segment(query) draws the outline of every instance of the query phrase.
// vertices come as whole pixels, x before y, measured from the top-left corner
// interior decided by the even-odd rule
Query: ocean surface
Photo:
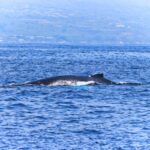
[[[54,87],[46,86],[25,86],[0,88],[0,150],[150,150],[150,85],[99,85],[97,86],[58,86]],[[96,73],[104,73],[105,78],[118,82],[137,82],[146,83],[150,82],[150,47],[146,46],[77,46],[38,44],[10,44],[0,43],[0,86],[21,83],[59,75],[90,75]]]

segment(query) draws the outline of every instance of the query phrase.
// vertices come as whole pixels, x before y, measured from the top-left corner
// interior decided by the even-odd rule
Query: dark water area
[[[3,150],[39,150],[125,150],[146,150],[150,149],[150,85],[101,85],[97,86],[59,86],[55,87],[43,86],[23,86],[8,88],[0,88],[0,149]],[[0,85],[8,85],[12,83],[21,83],[58,75],[88,75],[101,72],[104,73],[105,77],[111,80],[119,82],[138,82],[145,83],[150,82],[150,47],[138,46],[103,46],[99,47],[87,46],[65,46],[37,44],[12,44],[0,44]]]

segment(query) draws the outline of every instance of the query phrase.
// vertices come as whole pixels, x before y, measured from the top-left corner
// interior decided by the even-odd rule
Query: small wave
[[[150,83],[137,83],[125,82],[120,82],[117,84],[122,85],[148,85]]]
[[[12,109],[19,110],[27,109],[29,107],[25,104],[21,103],[16,103],[14,104],[13,104],[9,106],[8,105],[8,109]]]

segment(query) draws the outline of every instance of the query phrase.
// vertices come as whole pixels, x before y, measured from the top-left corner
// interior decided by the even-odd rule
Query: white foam
[[[127,84],[129,82],[119,82],[119,84]]]

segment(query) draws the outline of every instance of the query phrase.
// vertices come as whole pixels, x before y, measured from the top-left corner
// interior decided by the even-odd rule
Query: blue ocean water
[[[60,86],[56,87],[40,86],[23,86],[8,88],[0,88],[0,150],[7,150],[89,150],[150,150],[150,85],[100,85],[98,86]],[[89,46],[76,46],[33,44],[0,44],[0,85],[8,85],[12,83],[21,83],[58,75],[88,75],[96,73],[103,72],[106,78],[119,82],[138,82],[145,83],[150,82],[150,47],[142,46],[103,46],[99,47]]]

